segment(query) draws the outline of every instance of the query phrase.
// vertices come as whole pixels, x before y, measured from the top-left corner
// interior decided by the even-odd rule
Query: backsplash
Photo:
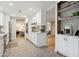
[[[79,18],[75,18],[77,19],[72,19],[67,21],[66,19],[66,21],[62,21],[61,26],[61,30],[63,30],[64,25],[71,25],[73,29],[73,36],[78,29],[79,31]]]

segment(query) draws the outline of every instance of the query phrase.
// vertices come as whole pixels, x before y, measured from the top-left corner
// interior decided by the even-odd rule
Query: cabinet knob
[[[67,41],[67,38],[64,37],[64,40]]]
[[[64,40],[67,41],[67,38]]]
[[[65,41],[65,36],[64,39]]]

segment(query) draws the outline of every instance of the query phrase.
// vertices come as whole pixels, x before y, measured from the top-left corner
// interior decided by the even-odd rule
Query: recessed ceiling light
[[[29,8],[29,11],[32,11],[32,8]]]
[[[14,5],[12,4],[14,3],[9,3],[10,6]]]

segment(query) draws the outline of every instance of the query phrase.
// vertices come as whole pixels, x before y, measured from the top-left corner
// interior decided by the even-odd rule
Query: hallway
[[[5,53],[3,56],[4,57],[61,57],[61,55],[57,54],[53,51],[52,50],[50,51],[49,52],[47,47],[38,48],[29,41],[26,39],[19,37],[18,36],[17,40],[15,40],[9,43]]]

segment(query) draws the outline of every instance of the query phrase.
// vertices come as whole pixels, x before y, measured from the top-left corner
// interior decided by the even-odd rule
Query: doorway
[[[23,38],[24,40],[25,36],[25,20],[23,19],[16,19],[16,39],[21,38]]]

